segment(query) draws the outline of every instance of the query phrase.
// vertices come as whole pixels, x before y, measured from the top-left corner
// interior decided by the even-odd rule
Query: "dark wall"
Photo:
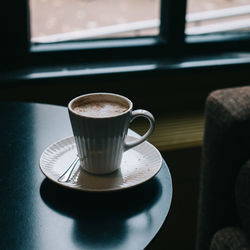
[[[146,72],[111,75],[88,76],[76,77],[41,79],[0,80],[0,100],[10,100],[31,101],[54,104],[66,105],[71,98],[85,93],[102,91],[119,93],[127,96],[133,100],[135,105],[141,107],[157,112],[159,110],[164,112],[169,111],[189,109],[203,109],[204,101],[209,92],[215,89],[236,86],[246,85],[250,84],[250,70],[246,69],[229,69],[208,69],[204,70],[200,69],[182,71],[147,73]]]

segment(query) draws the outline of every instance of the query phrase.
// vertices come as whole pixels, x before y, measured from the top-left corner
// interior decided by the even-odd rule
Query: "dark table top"
[[[48,180],[41,172],[39,168],[39,159],[44,149],[51,144],[65,137],[72,136],[72,132],[66,108],[52,105],[30,103],[6,102],[0,102],[0,112],[1,118],[0,127],[1,131],[0,150],[0,249],[16,249],[20,250],[35,249],[41,250],[56,249],[64,250],[85,249],[143,249],[147,246],[157,233],[165,220],[169,210],[172,196],[172,185],[170,173],[164,160],[160,172],[148,182],[127,190],[107,193],[90,193],[67,189]]]

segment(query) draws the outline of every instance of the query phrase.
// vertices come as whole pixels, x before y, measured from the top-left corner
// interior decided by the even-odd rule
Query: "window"
[[[202,55],[218,51],[249,51],[250,38],[248,13],[250,0],[235,1],[217,0],[202,1],[194,0],[142,0],[138,1],[128,0],[115,0],[115,4],[111,4],[111,0],[76,0],[72,1],[66,0],[20,0],[15,3],[15,9],[9,1],[5,1],[0,17],[0,21],[2,38],[0,42],[1,48],[1,55],[5,58],[3,67],[9,66],[11,67],[28,65],[53,64],[77,64],[81,62],[103,62],[107,60],[114,62],[126,60],[130,62],[137,60],[164,59],[171,69],[178,66],[175,59],[192,55]],[[226,18],[229,23],[225,27]],[[102,11],[108,5],[107,11]],[[174,58],[175,64],[171,65]],[[234,30],[230,29],[234,24]]]
[[[76,0],[72,1],[66,0],[30,0],[31,30],[31,41],[39,43],[68,41],[73,40],[95,39],[104,38],[130,37],[151,36],[159,35],[159,24],[160,4],[160,0],[142,0],[138,1],[130,0]]]
[[[207,0],[209,1],[201,0],[200,1],[194,0],[189,0],[187,5],[187,9],[186,20],[187,21],[186,28],[186,35],[203,35],[213,33],[228,32],[243,31],[250,31],[250,1],[248,0],[235,1],[235,0],[230,1],[224,0]]]

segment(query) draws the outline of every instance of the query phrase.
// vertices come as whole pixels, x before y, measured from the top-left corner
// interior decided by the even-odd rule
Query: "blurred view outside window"
[[[63,41],[108,38],[131,37],[152,36],[157,36],[159,32],[160,4],[160,0],[30,0],[31,38],[32,42],[47,43]]]
[[[186,25],[186,29],[185,33],[188,35],[197,35],[221,32],[250,31],[250,0],[188,0],[187,5]]]

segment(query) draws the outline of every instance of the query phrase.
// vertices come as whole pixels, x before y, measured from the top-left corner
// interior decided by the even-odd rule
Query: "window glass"
[[[43,43],[62,41],[107,38],[133,37],[144,36],[154,36],[158,35],[159,31],[160,0],[75,0],[30,0],[31,37],[31,41]]]
[[[197,35],[213,33],[224,32],[228,32],[243,31],[250,30],[250,0],[188,0],[187,4],[186,27],[185,33],[188,35]]]

